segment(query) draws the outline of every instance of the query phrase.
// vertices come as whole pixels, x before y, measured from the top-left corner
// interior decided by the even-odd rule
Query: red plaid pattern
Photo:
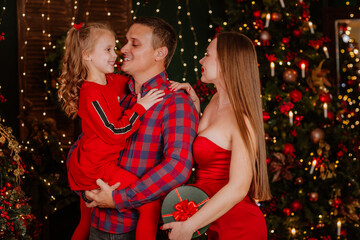
[[[143,97],[150,89],[155,88],[163,89],[166,94],[162,102],[156,104],[151,108],[140,118],[141,122],[139,129],[128,139],[125,148],[120,154],[119,165],[123,168],[137,175],[140,179],[126,188],[121,190],[114,190],[113,197],[117,209],[106,209],[94,208],[91,221],[93,226],[103,231],[113,233],[123,233],[131,231],[135,229],[137,223],[138,215],[137,211],[133,209],[146,203],[150,202],[163,196],[172,189],[180,185],[186,181],[190,175],[192,164],[192,144],[197,132],[199,119],[198,114],[191,100],[187,94],[181,91],[173,92],[169,90],[170,83],[168,80],[166,71],[161,73],[148,81],[140,88]],[[120,102],[121,107],[125,109],[130,108],[136,103],[137,97],[134,90],[134,80],[130,78],[129,85],[129,91]]]

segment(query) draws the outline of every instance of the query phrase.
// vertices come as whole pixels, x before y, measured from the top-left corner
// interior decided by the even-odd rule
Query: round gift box
[[[209,199],[208,195],[203,191],[196,187],[192,186],[182,186],[172,190],[172,191],[168,193],[163,202],[161,212],[164,223],[167,223],[177,221],[176,218],[180,221],[184,221],[192,215],[206,203]],[[208,225],[198,230],[193,234],[193,238],[197,237],[204,233],[208,229],[210,225]]]

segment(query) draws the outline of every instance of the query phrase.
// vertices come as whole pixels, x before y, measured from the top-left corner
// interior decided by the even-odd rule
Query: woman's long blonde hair
[[[68,117],[74,118],[77,116],[78,106],[79,92],[81,85],[88,75],[88,68],[83,59],[83,52],[91,52],[100,34],[95,34],[99,31],[109,31],[114,33],[112,29],[108,25],[101,23],[88,23],[78,29],[73,27],[68,31],[65,43],[65,50],[62,62],[62,73],[59,79],[60,85],[58,92],[58,97],[63,109]]]
[[[249,193],[252,198],[259,200],[269,200],[271,196],[268,177],[266,157],[265,135],[262,114],[262,107],[259,72],[257,58],[255,48],[251,40],[243,34],[232,32],[225,32],[217,35],[217,54],[222,74],[232,107],[235,113],[238,126],[241,131],[241,136],[249,152],[250,157],[252,161],[253,177]],[[256,145],[253,146],[249,128],[246,123],[245,118],[249,118],[248,119],[254,132]]]

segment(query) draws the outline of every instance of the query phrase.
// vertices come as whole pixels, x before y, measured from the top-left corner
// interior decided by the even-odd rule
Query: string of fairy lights
[[[3,17],[5,13],[6,9],[6,0],[3,0],[2,3],[0,11],[0,26],[2,23]],[[5,34],[4,32],[0,32],[0,42],[5,40]],[[0,118],[0,122],[1,120],[4,124],[5,122],[5,118],[1,117]],[[0,92],[1,94],[1,90],[2,88],[0,84],[0,86]]]
[[[3,0],[1,5],[0,20],[0,26],[2,23],[3,18],[6,8],[6,0]]]
[[[339,30],[339,39],[349,46],[353,46],[346,50],[343,48],[340,49],[340,54],[344,55],[348,54],[353,61],[348,63],[340,69],[342,75],[346,75],[340,85],[342,89],[346,89],[346,93],[338,95],[338,99],[347,102],[349,106],[354,106],[354,112],[351,112],[345,115],[342,122],[344,126],[348,126],[353,129],[360,124],[358,119],[352,120],[359,112],[360,101],[360,94],[357,99],[352,99],[351,96],[356,89],[360,87],[360,83],[359,79],[360,73],[360,69],[359,64],[360,60],[359,55],[359,50],[356,46],[356,40],[351,36],[352,26],[347,26],[345,31]],[[359,83],[353,87],[347,84],[345,80],[352,82],[358,81]],[[352,68],[357,68],[356,72],[350,70],[354,69]],[[353,65],[357,63],[357,67]]]
[[[194,68],[190,71],[193,71],[197,79],[199,78],[198,69],[199,52],[198,48],[199,42],[193,23],[189,0],[184,1],[176,0],[177,7],[176,10],[177,29],[180,52],[180,60],[183,67],[183,73],[182,80],[187,82],[187,75],[190,61],[194,61]],[[51,22],[50,9],[53,2],[50,0],[43,1],[43,11],[41,14],[42,34],[47,43],[42,48],[44,56],[48,55],[50,51],[56,47],[53,43],[56,39],[52,39],[51,30]],[[27,53],[28,35],[32,34],[31,27],[26,17],[26,3],[22,16],[21,23],[25,30],[25,38],[19,53],[19,61],[22,66],[23,71],[22,76],[22,83],[26,83],[28,76],[26,66],[23,61],[28,57]],[[190,40],[194,43],[191,49],[185,49],[185,41],[191,41],[184,38],[184,20],[187,21],[193,40]],[[140,8],[146,6],[146,2],[137,1],[130,12],[135,20]],[[79,1],[73,0],[73,15],[71,19],[71,25],[74,25],[77,16],[79,12]],[[360,97],[353,99],[346,95],[339,95],[338,98],[354,105],[358,104],[360,107]],[[315,161],[309,161],[304,171],[318,171]],[[85,21],[87,21],[91,13],[91,1],[88,0],[85,9]],[[104,0],[104,9],[105,17],[111,17],[111,12],[108,7],[108,0]],[[359,63],[359,50],[355,48],[348,53],[352,58],[356,58]],[[184,52],[194,50],[193,59],[184,59]],[[278,61],[271,64],[269,69],[276,68],[276,64],[283,65],[284,61]],[[348,113],[346,120],[345,117],[342,124],[347,125],[350,118],[355,116]],[[154,14],[155,15],[159,14],[162,1],[158,1],[157,7]],[[208,13],[211,18],[213,12],[209,0],[208,3]],[[24,94],[26,86],[20,85],[20,94]],[[50,187],[52,183],[47,179],[42,179],[45,184]],[[313,25],[309,20],[309,31],[314,32]],[[244,24],[238,29],[241,31],[249,27],[248,25]],[[359,120],[350,126],[353,130],[359,124]],[[6,8],[4,5],[0,16],[0,23]],[[354,162],[358,160],[349,152],[349,156]],[[349,93],[356,90],[350,86],[347,90]],[[24,149],[28,149],[29,141],[24,143]],[[261,41],[255,39],[255,44],[261,46]],[[338,219],[337,225],[341,230],[341,220]],[[296,234],[296,228],[292,228],[290,233]],[[305,71],[306,66],[300,66],[300,71]],[[208,28],[213,30],[213,25],[209,22]],[[326,56],[327,49],[326,46],[322,50]],[[347,54],[345,49],[341,49],[341,54]],[[319,222],[322,221],[323,216],[319,214]],[[286,65],[291,66],[291,61],[287,61]],[[25,104],[21,107],[24,112],[26,108]],[[45,101],[49,101],[49,97],[45,95]],[[55,202],[55,197],[51,195],[51,200]],[[353,18],[354,14],[350,12],[349,17]],[[43,116],[47,116],[47,113],[44,109]],[[351,28],[345,34],[349,36]],[[318,179],[314,173],[313,180]],[[182,17],[185,11],[186,19]],[[357,76],[351,76],[351,79],[355,79]],[[356,108],[356,113],[359,113],[359,108]],[[26,127],[22,121],[21,127]],[[62,138],[66,138],[66,134],[63,134]],[[59,146],[65,144],[60,141]],[[71,140],[66,144],[71,145]],[[281,0],[279,4],[285,4]],[[347,0],[346,5],[351,4]],[[302,158],[299,162],[305,162]],[[208,38],[208,43],[212,40]],[[45,68],[48,63],[44,63]],[[315,154],[311,153],[312,158]],[[335,162],[338,166],[339,161]],[[35,149],[29,149],[31,152]],[[54,207],[54,211],[58,210]],[[4,0],[4,4],[7,2]],[[352,67],[350,64],[348,67]],[[223,24],[226,25],[225,21]],[[360,6],[358,10],[360,11]],[[266,16],[265,23],[267,18]]]
[[[198,54],[199,52],[198,47],[199,43],[196,31],[192,22],[192,18],[189,0],[184,1],[176,0],[176,16],[177,26],[178,42],[178,46],[180,51],[179,56],[181,64],[183,68],[183,72],[182,81],[187,81],[187,79],[189,64],[190,59],[185,59],[183,54],[187,51],[193,51],[192,59],[194,68],[192,69],[195,75],[195,79],[199,79],[199,58]],[[148,1],[140,2],[142,1],[136,1],[135,5],[132,11],[133,19],[137,19],[136,18],[141,7],[146,8],[148,5]],[[188,25],[190,31],[193,39],[188,39],[189,36],[184,36],[184,26]],[[158,1],[154,14],[156,16],[160,14],[161,1]],[[192,42],[194,47],[185,49],[184,41]],[[211,3],[207,1],[208,8],[208,12],[211,18],[212,12]],[[209,24],[209,29],[213,28],[213,24]],[[186,19],[183,18],[184,13],[186,15]],[[209,37],[208,42],[212,41]],[[187,24],[183,24],[186,20]]]
[[[24,61],[28,56],[27,46],[29,45],[29,39],[30,34],[38,34],[38,32],[33,32],[30,23],[27,18],[27,2],[25,2],[24,8],[21,14],[21,24],[24,30],[24,41],[20,50],[19,48],[19,60],[22,71],[20,85],[20,92],[23,96],[21,98],[22,100],[24,95],[26,87],[26,83],[28,79],[27,67]],[[56,48],[56,44],[52,44],[58,39],[53,39],[51,32],[51,4],[59,4],[50,0],[45,0],[42,5],[41,12],[41,23],[42,29],[41,34],[41,38],[44,44],[41,48],[45,59],[52,50]],[[79,13],[79,4],[78,0],[72,0],[73,11],[73,15],[71,18],[71,24],[69,27],[74,25],[76,18]],[[34,148],[30,147],[31,145],[30,140],[22,143],[22,148],[31,152],[34,152]],[[85,20],[87,21],[90,14],[91,5],[91,1],[89,0],[85,8]],[[108,6],[108,0],[104,0],[104,8],[105,16],[110,17],[111,13]],[[45,186],[50,187],[52,186],[52,180],[45,178],[41,178],[41,180]],[[65,144],[60,140],[58,143],[60,151],[62,152],[65,150],[61,147],[64,145],[71,145],[73,141],[69,141]],[[45,101],[49,101],[51,92],[49,90],[44,98]],[[42,114],[44,117],[48,115],[45,106]],[[25,102],[21,101],[23,105],[21,107],[22,111],[26,110]],[[50,195],[50,201],[54,202],[56,199],[54,195]],[[25,128],[25,124],[21,121],[20,127]],[[63,133],[61,137],[65,139],[67,134]],[[45,70],[48,64],[44,61],[44,68]],[[43,138],[49,142],[47,135]],[[65,164],[65,160],[61,160],[61,164]],[[30,170],[34,170],[34,166],[30,166]],[[46,84],[48,80],[44,79],[43,82]],[[56,83],[57,90],[60,84]],[[50,68],[49,71],[52,72],[55,70]],[[54,207],[53,212],[54,212],[58,209]],[[48,219],[48,216],[44,216],[45,219]],[[22,177],[25,178],[24,174]],[[5,7],[2,9],[5,10]]]

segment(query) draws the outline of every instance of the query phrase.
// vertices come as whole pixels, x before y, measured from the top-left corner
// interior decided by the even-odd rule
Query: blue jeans
[[[89,240],[135,240],[135,230],[133,231],[121,234],[117,234],[109,233],[99,230],[91,226]]]

